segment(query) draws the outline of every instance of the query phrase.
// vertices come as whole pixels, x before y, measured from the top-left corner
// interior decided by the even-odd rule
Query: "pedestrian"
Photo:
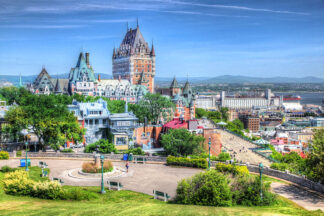
[[[129,166],[129,162],[127,161],[125,166],[126,168],[126,172],[128,173]]]

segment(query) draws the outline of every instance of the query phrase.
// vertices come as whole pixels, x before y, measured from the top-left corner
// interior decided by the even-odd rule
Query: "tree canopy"
[[[161,139],[161,143],[167,155],[180,156],[185,156],[193,154],[198,154],[204,151],[203,150],[204,137],[192,134],[189,131],[185,129],[176,129],[172,130],[171,128],[167,133],[162,135]]]
[[[21,129],[29,129],[33,131],[38,138],[40,146],[44,149],[45,146],[51,145],[55,149],[64,144],[68,140],[80,141],[84,132],[80,127],[74,115],[68,111],[66,105],[62,102],[58,102],[57,96],[53,95],[45,96],[47,95],[34,95],[29,93],[19,99],[19,106],[14,106],[9,109],[5,116],[5,120],[9,124],[5,126],[5,131],[12,135],[13,137],[17,137]]]

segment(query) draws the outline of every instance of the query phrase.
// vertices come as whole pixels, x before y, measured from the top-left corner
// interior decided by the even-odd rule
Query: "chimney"
[[[89,65],[90,65],[89,62],[89,53],[87,51],[86,56],[86,64]]]

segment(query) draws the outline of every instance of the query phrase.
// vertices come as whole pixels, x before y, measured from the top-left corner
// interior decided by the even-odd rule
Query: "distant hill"
[[[13,85],[18,86],[19,82],[19,76],[15,75],[0,75],[0,81],[7,81],[13,83]],[[37,75],[31,75],[29,76],[22,76],[22,81],[23,85],[25,85],[29,83],[31,83],[36,79]],[[61,74],[53,76],[51,77],[54,78],[62,78],[60,79],[68,78],[69,74],[67,73],[63,74]],[[111,75],[102,73],[99,73],[101,77],[101,79],[111,79],[112,77]],[[98,73],[96,73],[96,76],[98,76]]]
[[[324,79],[322,78],[314,77],[310,76],[301,78],[283,77],[277,77],[265,78],[257,77],[241,76],[225,75],[221,75],[223,76],[211,77],[189,77],[189,81],[196,84],[203,83],[211,84],[222,83],[324,83]],[[156,77],[156,83],[159,84],[171,83],[173,78]],[[177,81],[180,82],[184,82],[188,79],[185,77],[176,77]]]
[[[257,77],[241,76],[225,75],[214,77],[188,77],[189,82],[196,84],[201,84],[205,83],[207,84],[230,83],[254,83],[258,84],[263,83],[324,83],[324,79],[316,77],[310,76],[300,78],[284,77],[277,77],[265,78]],[[13,75],[0,75],[0,81],[7,81],[13,83],[16,87],[19,82],[19,76]],[[155,80],[157,85],[166,86],[172,83],[173,77],[156,77]],[[22,81],[24,85],[28,83],[32,83],[38,75],[32,75],[30,76],[22,76]],[[95,73],[97,77],[100,74],[101,79],[111,79],[113,75],[101,73]],[[175,77],[179,83],[184,83],[187,81],[187,77]],[[54,78],[58,77],[59,78],[68,78],[68,73],[64,73],[66,74],[62,74],[51,76]]]

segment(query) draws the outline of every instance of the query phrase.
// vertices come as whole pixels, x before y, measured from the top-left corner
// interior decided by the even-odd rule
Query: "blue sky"
[[[193,77],[204,76],[233,75],[241,75],[267,77],[278,76],[300,77],[307,76],[316,76],[324,78],[324,0],[215,0],[211,1],[183,0],[128,0],[124,1],[116,0],[95,0],[91,1],[79,0],[0,0],[0,74],[17,75],[29,75],[38,74],[44,64],[50,74],[55,75],[69,72],[71,67],[75,66],[79,51],[90,51],[90,61],[96,73],[104,73],[111,74],[111,58],[113,47],[120,44],[126,31],[126,21],[130,27],[136,28],[136,20],[138,16],[140,28],[146,40],[151,44],[153,39],[157,58],[156,69],[156,75],[160,77],[187,76]]]

